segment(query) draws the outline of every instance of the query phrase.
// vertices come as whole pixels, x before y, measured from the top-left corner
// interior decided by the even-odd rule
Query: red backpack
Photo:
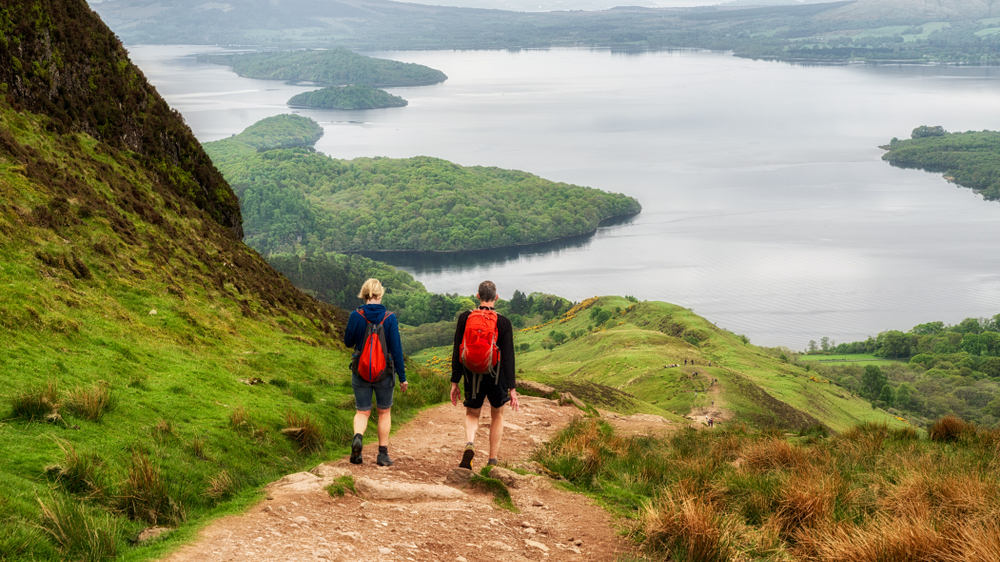
[[[498,316],[495,311],[486,309],[477,309],[472,311],[467,319],[460,349],[460,361],[471,372],[477,374],[494,373],[500,361],[500,351],[497,345],[498,333],[497,322]]]
[[[394,373],[394,365],[392,357],[386,342],[383,323],[393,313],[386,313],[381,322],[375,323],[368,320],[362,308],[356,309],[367,323],[363,346],[359,355],[355,355],[351,365],[352,371],[365,381],[372,383],[378,383]]]

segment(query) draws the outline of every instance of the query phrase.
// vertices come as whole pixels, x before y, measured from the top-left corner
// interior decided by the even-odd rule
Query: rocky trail
[[[531,475],[496,469],[490,475],[506,481],[518,514],[495,505],[491,494],[468,487],[469,471],[457,468],[464,446],[464,409],[446,404],[426,410],[390,438],[390,456],[396,461],[393,467],[377,467],[374,462],[377,450],[372,429],[367,436],[362,465],[351,465],[346,458],[321,465],[310,472],[290,475],[267,487],[267,498],[242,515],[223,518],[205,528],[196,542],[185,546],[163,559],[167,562],[360,560],[397,561],[536,561],[541,560],[612,561],[632,550],[627,541],[617,535],[611,516],[586,497],[558,489],[529,458],[531,451],[583,413],[572,405],[562,406],[554,400],[522,396],[520,413],[507,412],[501,455],[502,467],[527,469]],[[665,419],[613,418],[612,423],[629,433],[658,431],[668,427]],[[487,460],[489,415],[487,408],[477,435],[477,455],[472,466],[477,473]],[[334,498],[324,488],[346,474],[352,475],[358,492]]]

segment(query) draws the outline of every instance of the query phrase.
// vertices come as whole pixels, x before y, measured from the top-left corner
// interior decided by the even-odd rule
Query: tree
[[[944,323],[940,321],[936,321],[917,325],[912,328],[910,332],[916,335],[932,335],[940,333],[944,330]]]
[[[817,344],[815,340],[810,340],[808,344],[808,348],[807,349],[808,353],[816,353],[817,351]]]
[[[861,394],[867,398],[872,399],[876,399],[884,386],[888,383],[888,377],[882,372],[881,368],[875,365],[866,365],[862,377],[862,385]]]
[[[895,393],[895,403],[898,408],[907,409],[911,407],[913,399],[914,391],[913,387],[908,383],[905,382],[900,384]]]
[[[888,384],[884,384],[879,395],[878,400],[882,402],[891,407],[894,403],[894,395],[893,388]]]
[[[972,355],[977,356],[984,355],[987,349],[986,341],[982,337],[981,335],[973,333],[966,333],[962,340],[961,347],[962,350]]]
[[[825,352],[829,351],[830,347],[830,342],[829,337],[823,336],[820,341],[820,346],[823,352]]]
[[[962,333],[980,334],[983,330],[983,326],[979,318],[967,318],[952,328],[952,331]]]
[[[878,346],[875,354],[884,357],[891,357],[893,358],[906,357],[910,355],[914,336],[906,334],[897,330],[890,330],[879,334],[876,341]]]
[[[515,290],[509,304],[510,309],[513,314],[523,314],[527,312],[529,304],[526,295],[518,290]]]

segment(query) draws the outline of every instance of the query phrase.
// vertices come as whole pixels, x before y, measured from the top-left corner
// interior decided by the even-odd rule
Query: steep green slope
[[[759,427],[803,428],[820,422],[838,432],[867,420],[902,424],[881,410],[874,410],[866,401],[796,365],[781,359],[781,353],[753,346],[743,338],[721,329],[683,307],[659,302],[635,302],[618,297],[603,297],[585,300],[568,313],[549,322],[516,332],[515,339],[519,376],[549,384],[559,390],[572,392],[592,405],[623,413],[652,413],[674,419],[698,409],[721,408],[733,414],[732,421],[743,421]],[[450,348],[434,348],[415,354],[414,359],[443,374],[450,368]]]
[[[537,243],[592,232],[603,219],[640,212],[641,206],[634,198],[584,187],[548,181],[525,172],[489,167],[465,167],[427,156],[404,159],[379,158],[335,159],[306,148],[258,151],[243,145],[238,136],[205,144],[205,148],[240,198],[247,244],[264,254],[375,251],[460,251]]]
[[[354,408],[347,370],[349,355],[340,342],[345,313],[303,294],[240,241],[240,217],[235,196],[184,125],[125,58],[122,47],[80,0],[5,4],[3,80],[0,114],[0,415],[0,560],[98,560],[124,554],[141,560],[190,535],[202,520],[252,502],[261,483],[345,453]],[[426,401],[444,399],[445,381],[412,374],[413,389],[393,408],[399,422]],[[180,529],[156,544],[133,548],[128,540],[153,523]],[[87,83],[92,79],[101,84],[97,94]]]

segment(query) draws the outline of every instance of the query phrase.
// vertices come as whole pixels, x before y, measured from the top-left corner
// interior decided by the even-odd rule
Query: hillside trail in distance
[[[350,464],[346,458],[326,463],[307,473],[292,474],[266,487],[267,497],[242,515],[224,517],[208,525],[194,542],[161,559],[165,562],[270,561],[353,561],[357,560],[412,561],[613,561],[634,551],[632,544],[616,534],[614,518],[583,495],[562,490],[546,477],[506,472],[510,492],[518,514],[494,505],[492,495],[454,482],[464,446],[464,407],[445,404],[424,411],[390,437],[389,453],[396,463],[390,467],[377,467],[374,462],[377,450],[373,427],[368,429],[361,465]],[[530,453],[583,412],[573,406],[542,398],[521,396],[521,412],[507,411],[500,457],[502,465],[541,472],[530,459]],[[473,469],[477,474],[488,458],[489,408],[485,408],[477,438]],[[347,473],[354,478],[359,492],[334,498],[323,488]],[[669,423],[661,418],[659,422],[634,420],[636,427],[650,423],[662,429]],[[627,428],[631,420],[611,420],[614,425]]]

